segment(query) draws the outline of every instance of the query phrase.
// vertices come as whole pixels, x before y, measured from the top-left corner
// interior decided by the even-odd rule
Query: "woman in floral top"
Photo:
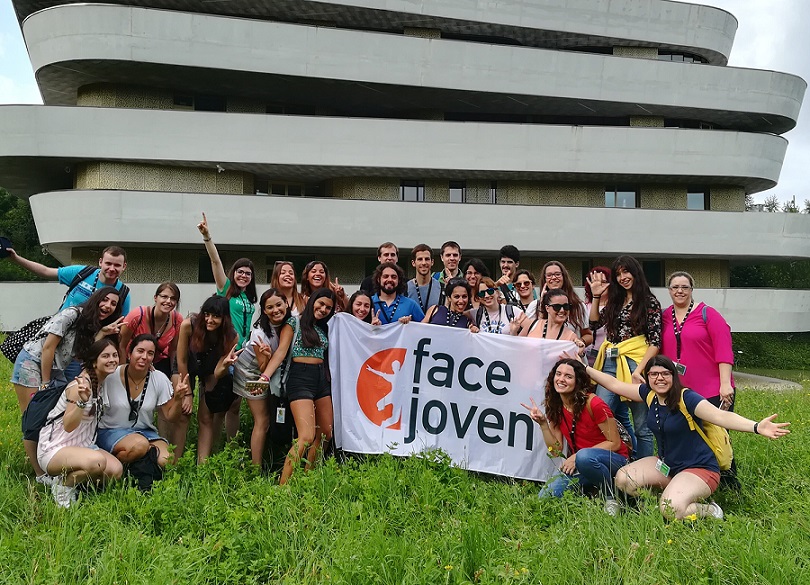
[[[588,279],[594,301],[590,311],[591,331],[604,326],[606,331],[606,339],[601,346],[593,367],[627,383],[639,384],[644,382],[642,373],[647,362],[658,353],[661,345],[661,305],[650,289],[638,260],[630,256],[620,256],[614,262],[611,268],[612,275],[609,282],[601,272],[592,272]],[[642,402],[632,402],[629,407],[615,394],[599,384],[596,394],[604,400],[615,414],[618,421],[625,425],[633,439],[635,459],[653,455],[653,441],[652,434],[646,424],[648,407]],[[601,311],[599,300],[604,293],[608,295],[607,303]],[[629,425],[628,409],[632,413],[635,424]]]

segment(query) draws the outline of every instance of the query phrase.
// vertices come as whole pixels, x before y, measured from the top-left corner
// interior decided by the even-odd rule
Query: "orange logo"
[[[369,421],[378,426],[397,430],[401,428],[401,406],[396,404],[393,399],[394,382],[404,363],[407,352],[405,348],[392,348],[376,352],[362,364],[358,377],[356,389],[359,406]]]

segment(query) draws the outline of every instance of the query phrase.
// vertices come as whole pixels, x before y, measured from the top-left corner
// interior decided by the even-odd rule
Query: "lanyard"
[[[124,369],[125,386],[127,397],[130,407],[130,418],[133,422],[132,427],[134,428],[138,421],[140,411],[144,402],[147,387],[149,379],[149,372],[148,370],[144,380],[144,384],[140,396],[138,400],[134,400],[131,398],[128,372],[128,364]]]
[[[153,335],[154,335],[158,341],[166,331],[167,327],[172,316],[172,313],[169,313],[165,322],[159,331],[156,332],[155,329],[154,306],[150,314],[150,329]]]
[[[659,447],[659,457],[661,461],[665,460],[667,450],[666,447],[666,442],[664,436],[665,435],[663,427],[664,423],[661,421],[660,414],[660,404],[656,396],[651,403],[654,407],[654,415],[659,433],[660,440]],[[649,392],[654,392],[651,388]]]
[[[502,322],[501,315],[501,309],[499,304],[498,315],[498,320],[496,323],[497,329],[493,331],[490,319],[488,310],[484,306],[484,316],[486,320],[486,330],[491,333],[500,333],[501,326]]]
[[[676,362],[680,364],[680,359],[682,346],[681,335],[682,330],[694,306],[694,300],[692,300],[682,321],[679,327],[675,313],[675,306],[672,307],[672,314],[673,328],[676,341]]]
[[[419,285],[415,277],[413,281],[415,286],[419,304],[423,312],[427,312],[429,301],[430,303],[430,297],[432,290],[433,283],[435,279],[431,277],[429,280],[429,282],[427,294],[427,298],[423,304],[423,302]]]
[[[452,311],[448,309],[447,311],[446,322],[447,326],[454,327],[456,326],[460,319],[464,314],[463,312],[460,313]]]
[[[546,336],[548,328],[548,321],[547,319],[544,323],[542,338],[546,339]],[[563,332],[564,326],[565,325],[562,325],[559,330],[558,334],[556,338],[558,340],[560,339]]]
[[[391,323],[395,320],[395,316],[400,302],[403,295],[397,295],[392,305],[391,304],[390,315],[389,312],[389,308],[382,299],[378,299],[378,303],[382,311],[383,315],[386,319],[387,323]]]

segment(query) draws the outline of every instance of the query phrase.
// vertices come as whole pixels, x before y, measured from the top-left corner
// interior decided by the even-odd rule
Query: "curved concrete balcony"
[[[726,65],[737,27],[737,20],[726,11],[713,7],[662,0],[612,0],[608,3],[589,0],[506,0],[494,4],[486,0],[232,0],[226,2],[197,2],[193,0],[114,0],[109,4],[126,5],[296,22],[314,21],[345,28],[379,30],[399,33],[407,27],[433,28],[448,34],[475,36],[540,47],[559,48],[633,46],[660,47],[667,50],[689,52],[703,57],[713,64]],[[12,0],[20,20],[44,8],[80,2],[74,0]]]
[[[26,19],[23,32],[46,104],[74,105],[79,87],[100,82],[127,84],[138,78],[153,86],[200,93],[220,93],[268,102],[294,103],[304,98],[308,105],[352,115],[391,117],[418,107],[442,112],[623,118],[645,116],[698,120],[731,129],[783,133],[795,126],[807,84],[797,76],[776,72],[724,67],[690,66],[677,63],[601,55],[418,38],[379,33],[107,5],[68,5],[42,11]]]
[[[123,161],[223,169],[310,181],[342,177],[377,177],[575,181],[597,183],[669,183],[743,186],[750,193],[775,186],[788,144],[784,138],[768,134],[660,128],[582,127],[259,115],[248,114],[25,105],[0,107],[0,175],[6,188],[19,195],[69,187],[70,165],[84,161]]]
[[[497,250],[504,242],[504,231],[492,226],[508,226],[508,240],[526,254],[558,257],[631,255],[656,258],[716,258],[744,261],[810,257],[810,217],[799,214],[770,214],[758,213],[501,205],[345,200],[338,199],[93,190],[46,192],[29,198],[42,244],[58,252],[74,247],[114,242],[127,246],[135,245],[198,246],[201,240],[195,224],[203,211],[217,224],[216,243],[230,248],[283,249],[306,252],[329,249],[356,253],[372,251],[382,241],[395,241],[403,250],[444,235],[457,238],[465,250]]]

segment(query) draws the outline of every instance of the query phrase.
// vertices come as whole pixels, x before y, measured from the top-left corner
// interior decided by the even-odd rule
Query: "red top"
[[[170,345],[177,335],[183,320],[182,314],[175,310],[172,313],[170,321],[158,338],[157,350],[154,360],[155,363],[167,358]],[[151,331],[151,319],[154,307],[142,306],[134,309],[124,318],[124,322],[133,333],[132,337],[145,333],[158,334]],[[159,329],[163,326],[164,321],[155,324],[155,329]]]
[[[593,415],[588,410],[587,405],[583,410],[574,427],[574,436],[575,450],[593,447],[606,439],[598,425],[610,418],[614,418],[609,406],[600,398],[594,395],[590,400],[590,405]],[[572,413],[563,407],[562,411],[563,419],[560,429],[565,440],[571,443],[570,432],[572,428]],[[625,444],[621,443],[620,449],[616,452],[625,457],[629,457],[629,452]]]

